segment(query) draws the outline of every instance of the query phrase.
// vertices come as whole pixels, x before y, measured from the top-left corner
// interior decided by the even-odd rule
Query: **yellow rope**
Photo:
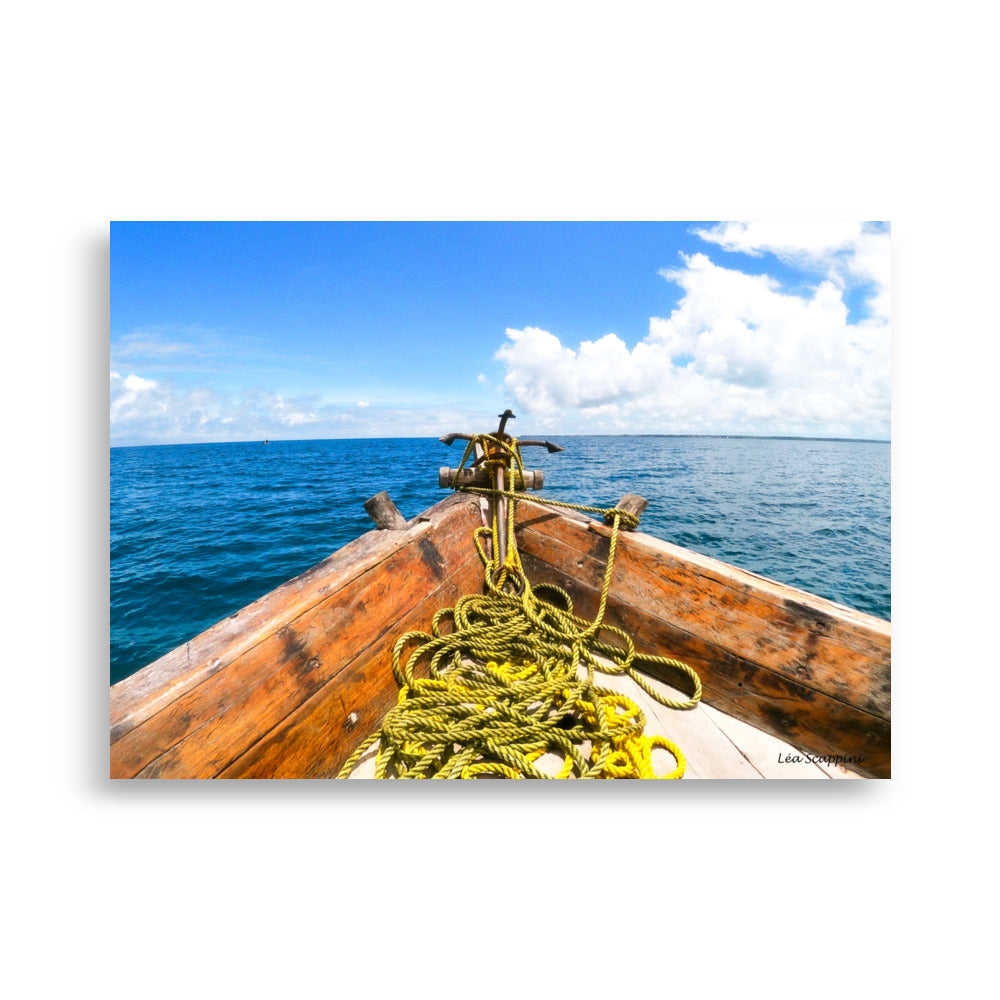
[[[662,736],[646,737],[644,712],[628,697],[595,684],[595,673],[626,674],[658,702],[670,708],[692,709],[702,697],[697,672],[678,660],[638,653],[626,631],[603,623],[621,521],[639,522],[628,511],[556,504],[605,514],[612,527],[609,552],[596,618],[592,622],[574,615],[570,595],[552,584],[531,585],[523,571],[514,538],[514,504],[522,495],[513,490],[514,474],[504,492],[469,489],[507,498],[506,527],[507,553],[502,565],[498,561],[500,529],[495,502],[491,527],[475,529],[474,541],[485,568],[486,594],[467,595],[434,615],[430,633],[411,631],[398,638],[392,652],[393,673],[400,689],[397,704],[344,764],[338,777],[348,777],[363,754],[377,742],[376,778],[471,778],[481,776],[548,778],[654,778],[653,751],[666,750],[675,760],[665,778],[681,778],[686,766],[680,749]],[[637,668],[638,663],[669,664],[693,680],[694,694],[684,702],[665,698],[648,683]],[[485,434],[468,443],[460,470],[478,443],[486,453],[485,463],[510,462],[510,471],[524,473],[516,440],[503,441]],[[547,754],[562,760],[555,773],[538,765]],[[427,677],[416,677],[417,665],[426,666]],[[508,457],[496,456],[500,448],[508,449]],[[491,552],[483,543],[490,536]]]

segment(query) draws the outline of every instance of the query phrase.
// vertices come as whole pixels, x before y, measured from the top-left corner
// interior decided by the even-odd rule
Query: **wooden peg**
[[[620,509],[634,515],[638,520],[648,505],[648,500],[642,496],[632,493],[626,493],[615,506]],[[621,530],[633,530],[623,523],[620,526]]]
[[[385,490],[366,500],[363,506],[366,511],[380,530],[403,530],[407,528],[407,522]]]

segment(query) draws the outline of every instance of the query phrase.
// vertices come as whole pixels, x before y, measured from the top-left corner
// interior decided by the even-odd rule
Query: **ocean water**
[[[435,439],[258,442],[113,448],[110,453],[110,679],[113,684],[313,565],[373,526],[361,504],[384,488],[408,519],[448,494],[436,485],[439,466],[459,464],[462,442],[448,448]],[[610,506],[628,491],[650,499],[639,530],[883,618],[891,617],[890,562],[890,445],[884,442],[796,439],[646,436],[553,437],[566,450],[552,455],[540,448],[524,449],[525,466],[545,470],[544,496],[596,506]]]

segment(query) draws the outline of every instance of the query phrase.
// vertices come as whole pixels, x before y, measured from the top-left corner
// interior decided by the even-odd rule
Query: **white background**
[[[980,893],[991,909],[996,870],[985,836],[995,768],[995,569],[996,243],[995,62],[981,5],[957,1],[944,9],[888,3],[429,4],[202,3],[22,5],[6,14],[2,46],[5,352],[6,657],[4,693],[6,979],[16,996],[61,996],[84,990],[162,997],[389,994],[515,996],[584,989],[590,994],[871,996],[914,981],[963,994],[976,980],[988,926],[973,919]],[[502,782],[450,787],[309,784],[110,783],[107,777],[108,223],[111,219],[693,219],[889,219],[894,235],[893,507],[894,775],[891,782],[550,786]]]

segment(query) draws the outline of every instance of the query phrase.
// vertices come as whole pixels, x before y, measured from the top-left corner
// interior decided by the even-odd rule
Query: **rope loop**
[[[604,520],[606,524],[613,525],[616,518],[619,524],[627,530],[634,530],[640,523],[639,518],[632,512],[622,508],[613,507],[604,511]]]

